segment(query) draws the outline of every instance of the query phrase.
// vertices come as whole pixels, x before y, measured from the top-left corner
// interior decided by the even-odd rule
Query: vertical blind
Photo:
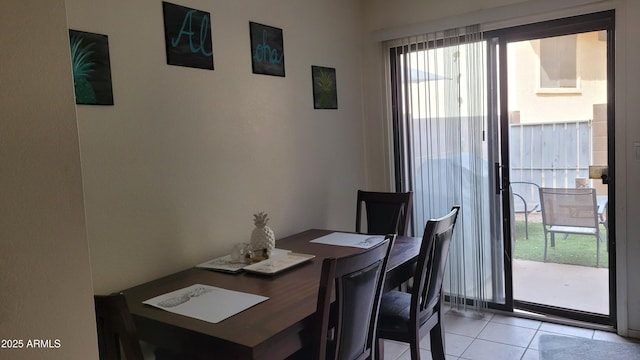
[[[444,287],[452,304],[464,308],[471,307],[481,311],[487,304],[487,295],[491,290],[490,267],[489,194],[487,148],[485,133],[487,122],[486,97],[486,47],[478,25],[409,37],[389,43],[396,160],[396,180],[403,191],[410,190],[414,191],[413,229],[415,236],[420,236],[428,219],[440,217],[448,212],[453,205],[461,206],[450,251]]]

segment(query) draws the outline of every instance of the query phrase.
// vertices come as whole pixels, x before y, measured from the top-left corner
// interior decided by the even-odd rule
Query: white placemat
[[[213,323],[217,323],[247,309],[268,299],[267,297],[220,288],[207,285],[197,284],[191,286],[149,299],[143,302],[144,303],[167,311]]]
[[[383,241],[385,237],[381,235],[369,235],[335,232],[316,239],[310,241],[310,242],[317,243],[340,246],[354,247],[368,249]]]

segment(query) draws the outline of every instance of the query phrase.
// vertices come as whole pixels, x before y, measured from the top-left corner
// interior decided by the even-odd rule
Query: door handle
[[[502,165],[496,162],[495,164],[494,162],[495,193],[496,195],[500,195],[501,191],[504,189],[502,175],[501,176],[501,171],[503,167]]]

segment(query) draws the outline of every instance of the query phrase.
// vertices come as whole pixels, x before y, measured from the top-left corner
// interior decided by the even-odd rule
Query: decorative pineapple
[[[269,219],[267,214],[262,212],[253,215],[254,219],[255,228],[252,232],[251,237],[251,246],[254,250],[263,249],[267,249],[269,256],[275,245],[275,238],[274,233],[270,227],[266,226]]]

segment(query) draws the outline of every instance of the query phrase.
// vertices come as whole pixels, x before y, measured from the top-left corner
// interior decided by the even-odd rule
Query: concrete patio
[[[519,300],[584,311],[601,314],[609,314],[609,284],[607,268],[600,268],[542,262],[514,259],[513,266],[514,299]]]

